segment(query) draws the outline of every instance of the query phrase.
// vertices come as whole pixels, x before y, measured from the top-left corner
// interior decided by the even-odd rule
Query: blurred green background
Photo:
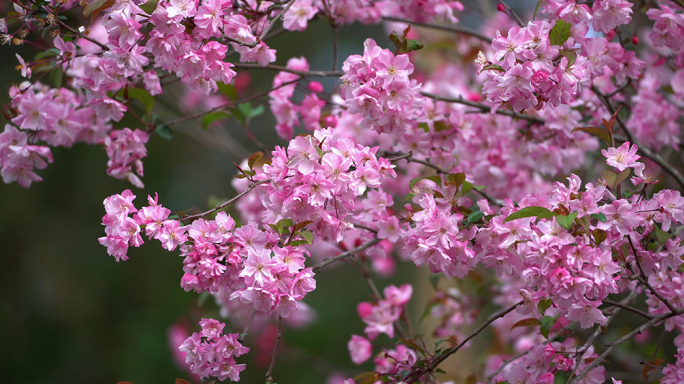
[[[76,145],[72,148],[54,148],[54,163],[37,173],[45,180],[25,189],[16,184],[0,184],[0,240],[3,265],[0,274],[0,383],[114,383],[125,380],[135,383],[173,383],[176,377],[189,379],[189,375],[174,365],[167,339],[167,328],[179,320],[197,329],[195,307],[199,295],[185,292],[179,286],[182,263],[177,251],[168,253],[154,241],[128,251],[130,260],[118,264],[96,240],[104,234],[100,221],[104,214],[103,199],[128,188],[134,189],[139,207],[147,194],[158,192],[164,205],[174,210],[207,207],[210,196],[231,197],[234,193],[230,181],[236,172],[232,162],[241,160],[237,152],[206,147],[196,133],[201,121],[187,123],[169,142],[157,135],[151,135],[145,165],[144,190],[136,190],[129,185],[105,175],[107,156],[101,146]],[[318,282],[318,289],[307,296],[306,302],[318,313],[317,321],[305,331],[285,330],[283,344],[288,352],[279,359],[274,372],[276,380],[288,383],[322,383],[333,370],[349,375],[365,371],[351,364],[346,346],[350,334],[362,334],[364,326],[356,314],[356,304],[368,298],[368,287],[359,273],[351,267],[343,267],[325,272]],[[324,20],[317,20],[306,32],[283,34],[268,43],[279,52],[276,64],[285,65],[287,58],[305,56],[313,69],[329,69],[332,65],[332,29]],[[15,52],[30,60],[37,52],[30,46],[1,46],[0,72],[0,105],[9,102],[7,91],[11,83],[21,83]],[[347,55],[362,52],[362,41],[372,36],[384,46],[390,43],[379,26],[360,28],[356,25],[340,30],[340,65]],[[250,125],[252,130],[266,146],[284,145],[273,132],[274,121],[269,111]],[[248,155],[257,150],[235,123],[228,122],[218,130],[227,130]],[[262,382],[266,370],[253,366],[251,353],[237,360],[248,364],[242,382]],[[275,72],[253,71],[250,92],[257,93],[269,87]],[[392,282],[407,282],[416,268],[404,264]],[[217,310],[212,299],[204,306],[210,315]],[[121,121],[116,127],[138,127],[134,121]],[[325,79],[326,91],[332,91],[334,79]],[[172,93],[164,96],[170,104],[179,102]],[[391,282],[378,279],[381,288]],[[263,98],[254,103],[267,105],[267,99]],[[252,346],[253,340],[248,337],[245,344]]]

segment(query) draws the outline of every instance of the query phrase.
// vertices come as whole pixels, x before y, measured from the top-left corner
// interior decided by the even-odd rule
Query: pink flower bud
[[[506,11],[504,5],[500,3],[498,3],[497,6],[497,11],[500,12],[504,12]]]
[[[311,91],[316,92],[318,93],[323,92],[324,88],[323,88],[322,84],[316,81],[313,81],[308,84],[308,87]]]
[[[635,37],[632,37],[631,41],[633,45],[638,45],[639,41],[639,38],[637,36],[633,36]]]

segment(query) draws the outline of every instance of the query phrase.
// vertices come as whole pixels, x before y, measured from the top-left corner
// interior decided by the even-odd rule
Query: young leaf
[[[409,39],[404,39],[401,45],[400,52],[401,53],[406,53],[422,49],[424,47],[423,43],[417,40]]]
[[[536,326],[540,324],[539,320],[535,318],[527,318],[517,322],[511,327],[511,331],[516,328],[521,327],[532,326]]]
[[[226,84],[222,82],[217,82],[217,85],[220,92],[227,96],[228,96],[229,100],[233,102],[237,101],[238,95],[237,90],[234,86],[230,84]]]
[[[63,74],[63,68],[61,64],[58,64],[50,73],[49,78],[50,82],[53,86],[57,88],[61,87],[62,80]]]
[[[514,220],[522,218],[531,217],[536,217],[541,214],[546,213],[552,213],[547,208],[541,207],[531,206],[533,207],[529,207],[523,208],[509,215],[504,221],[504,223]]]
[[[230,114],[221,111],[217,111],[215,112],[209,113],[203,116],[203,129],[208,129],[209,125],[215,122],[230,117]]]
[[[556,216],[556,222],[563,227],[568,230],[570,230],[574,221],[578,214],[578,212],[573,212],[566,216]]]
[[[576,127],[570,132],[573,133],[578,130],[597,136],[599,138],[603,141],[609,146],[611,145],[611,137],[610,132],[604,129],[597,127]]]
[[[255,163],[259,161],[265,155],[260,150],[249,157],[248,161],[248,165],[250,169],[252,169]]]
[[[305,231],[300,232],[300,234],[306,241],[309,245],[311,245],[313,241],[313,233],[310,231],[307,230]]]
[[[551,299],[546,298],[540,300],[537,306],[538,311],[543,315],[547,309],[551,307],[553,303]]]
[[[561,50],[560,52],[563,56],[567,58],[568,62],[568,63],[567,67],[570,67],[576,62],[577,56],[576,52],[573,50]]]
[[[610,170],[605,170],[602,175],[604,180],[605,180],[607,185],[612,188],[614,188],[615,182],[617,177],[616,173]]]
[[[451,184],[455,185],[457,189],[462,185],[466,178],[465,174],[463,173],[458,173],[454,174],[448,174],[445,178],[445,185],[451,185]]]
[[[558,315],[554,317],[547,316],[543,316],[540,321],[540,331],[542,335],[546,338],[548,338],[549,333],[550,329],[555,323],[558,316]]]
[[[433,181],[438,185],[442,184],[441,183],[441,179],[440,176],[436,175],[432,175],[434,176],[423,177],[419,177],[415,178],[410,181],[410,190],[414,187],[416,183],[424,179],[427,179]]]
[[[152,110],[155,100],[153,96],[147,90],[143,88],[128,87],[128,97],[133,98],[139,100],[144,107],[146,112],[148,113]]]
[[[173,132],[169,126],[165,124],[162,124],[157,127],[154,132],[161,136],[163,138],[169,140],[173,137]]]
[[[592,214],[591,217],[596,219],[601,222],[605,223],[607,222],[607,218],[604,213],[599,213],[597,214]]]
[[[470,223],[473,223],[478,221],[484,217],[484,213],[481,211],[474,211],[467,217],[467,221]]]
[[[553,45],[561,46],[569,39],[570,35],[571,24],[562,20],[558,20],[552,29],[550,30],[549,35],[550,43]]]
[[[593,229],[592,234],[596,243],[600,245],[603,241],[607,239],[607,235],[606,231],[599,229]]]
[[[505,69],[501,66],[497,64],[488,64],[482,68],[481,72],[487,70],[494,70],[502,72],[506,72]]]

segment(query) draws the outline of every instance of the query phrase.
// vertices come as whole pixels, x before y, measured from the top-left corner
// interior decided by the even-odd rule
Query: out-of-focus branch
[[[318,264],[314,265],[312,269],[314,273],[319,273],[328,265],[334,262],[350,257],[371,247],[379,243],[383,239],[375,238],[358,247],[335,256],[326,259]]]
[[[467,100],[460,97],[459,98],[447,97],[438,95],[424,91],[419,92],[424,96],[434,99],[437,101],[442,101],[461,104],[473,107],[478,109],[484,113],[491,113],[491,106],[480,103]],[[546,121],[540,117],[521,114],[506,110],[496,110],[495,113],[515,118],[522,119],[535,123],[543,123]]]
[[[272,180],[268,179],[269,180],[264,180],[256,182],[250,184],[246,190],[237,195],[233,198],[229,200],[219,204],[215,207],[205,212],[199,214],[181,217],[177,220],[182,221],[191,220],[203,217],[214,212],[219,210],[231,204],[236,201],[240,198],[248,193],[259,185],[268,183]]]
[[[477,31],[464,27],[453,25],[430,24],[426,23],[414,22],[409,20],[393,17],[384,17],[383,20],[391,21],[400,22],[423,27],[456,33],[471,36],[477,38],[482,41],[486,43],[490,44],[493,39]]]

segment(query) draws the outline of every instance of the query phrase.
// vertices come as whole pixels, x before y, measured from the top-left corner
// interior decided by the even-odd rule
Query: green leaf
[[[610,147],[612,141],[610,133],[606,130],[602,128],[596,127],[576,127],[570,132],[573,133],[578,130],[597,136],[599,138],[603,141]]]
[[[260,150],[249,157],[248,161],[248,165],[250,169],[252,169],[255,163],[259,161],[265,155]]]
[[[61,87],[62,80],[63,74],[63,68],[61,64],[58,64],[50,73],[49,78],[50,82],[53,86],[57,88]]]
[[[613,188],[617,177],[616,173],[610,170],[607,170],[603,172],[602,176],[603,178],[606,182],[607,186]]]
[[[544,314],[547,309],[551,307],[553,303],[551,299],[545,298],[543,299],[541,299],[537,306],[538,311],[542,314]]]
[[[568,62],[567,68],[571,67],[576,61],[577,57],[577,53],[573,50],[562,50],[561,49],[560,54],[567,58]]]
[[[399,50],[402,44],[401,38],[397,32],[393,30],[389,36],[389,40],[394,44],[396,49]]]
[[[142,88],[128,87],[128,97],[133,98],[139,100],[144,107],[146,112],[150,113],[154,105],[155,99],[146,89]]]
[[[599,221],[605,223],[607,222],[607,218],[604,213],[599,213],[597,214],[592,214],[591,217],[598,220]]]
[[[548,338],[549,333],[550,329],[555,323],[557,319],[558,315],[554,317],[547,316],[543,316],[540,321],[540,331],[542,335],[546,338]]]
[[[435,373],[446,374],[448,373],[443,370],[439,368],[436,368],[435,371]]]
[[[157,126],[157,127],[154,132],[161,136],[163,138],[169,140],[173,137],[173,132],[169,126],[165,124],[164,124]]]
[[[554,26],[549,33],[549,38],[552,45],[562,46],[570,37],[571,24],[562,20],[558,20]]]
[[[531,217],[536,217],[541,214],[546,213],[552,213],[547,208],[541,207],[532,206],[530,207],[523,208],[509,215],[504,221],[504,223],[514,220],[522,218]]]
[[[463,185],[461,191],[463,196],[464,195],[472,189],[477,189],[475,190],[480,191],[487,187],[485,186],[474,186],[470,183],[464,180]]]
[[[475,211],[468,215],[467,221],[471,223],[477,222],[483,218],[485,214],[481,211]]]
[[[488,64],[482,68],[481,72],[487,70],[494,70],[502,72],[506,72],[506,70],[501,66],[497,64]]]
[[[306,241],[309,245],[311,245],[313,241],[313,233],[310,231],[307,230],[305,231],[300,232],[300,234]]]
[[[536,16],[542,4],[543,0],[538,0],[538,1],[533,14],[533,20],[537,19],[536,18]]]
[[[225,112],[220,111],[216,111],[216,112],[209,113],[203,116],[203,129],[208,129],[209,125],[217,121],[230,117],[231,115]]]
[[[222,82],[217,82],[217,84],[219,91],[220,92],[227,96],[228,96],[229,100],[233,102],[237,101],[238,95],[237,90],[234,86],[230,84],[226,84]]]
[[[563,227],[568,230],[570,230],[574,221],[578,214],[578,212],[573,212],[566,216],[561,216],[563,215],[556,216],[556,222]]]
[[[45,51],[43,51],[39,53],[35,56],[35,60],[38,61],[46,57],[59,55],[60,53],[60,51],[56,49],[52,48]]]
[[[400,52],[401,53],[406,53],[422,49],[424,47],[423,43],[417,40],[409,39],[404,39],[401,45]]]
[[[455,174],[451,173],[453,174],[448,174],[445,178],[445,185],[451,185],[451,184],[455,185],[457,189],[465,182],[466,177],[464,173],[457,173]]]
[[[511,331],[516,328],[521,327],[534,326],[538,326],[540,323],[538,319],[534,318],[527,318],[517,322],[511,327]]]
[[[655,233],[659,243],[664,245],[667,241],[667,240],[671,239],[671,235],[668,233],[657,227],[655,227]]]
[[[441,183],[441,179],[439,175],[432,175],[434,176],[430,176],[424,177],[426,176],[414,178],[410,182],[410,190],[411,188],[412,190],[416,183],[420,181],[420,180],[427,179],[433,181],[438,185],[442,184]]]
[[[429,126],[428,127],[427,123],[420,123],[419,122],[418,127],[422,129],[427,133],[431,132],[430,131]]]
[[[616,187],[630,176],[631,172],[631,170],[632,169],[628,168],[621,172],[622,173],[617,174],[615,181],[615,185],[614,186]]]

